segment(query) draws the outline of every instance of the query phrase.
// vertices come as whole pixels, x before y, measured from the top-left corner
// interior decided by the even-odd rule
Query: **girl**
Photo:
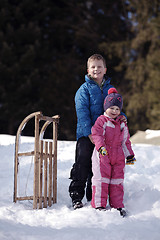
[[[120,114],[122,109],[123,103],[122,96],[118,94],[115,88],[111,88],[108,90],[108,94],[104,101],[104,114],[97,118],[96,122],[92,128],[92,136],[95,146],[92,157],[92,169],[93,173],[92,182],[92,199],[91,203],[92,207],[100,210],[106,208],[107,200],[109,194],[109,202],[111,207],[115,208],[120,211],[120,213],[123,217],[127,214],[124,208],[123,199],[124,192],[123,189],[124,172],[125,162],[125,157],[127,160],[127,164],[134,164],[135,159],[134,157],[134,153],[131,147],[131,143],[129,140],[130,135],[128,129],[127,124],[122,121],[122,117]]]

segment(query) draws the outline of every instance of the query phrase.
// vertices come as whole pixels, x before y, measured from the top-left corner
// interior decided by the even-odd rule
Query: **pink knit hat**
[[[119,94],[118,93],[116,89],[114,88],[110,88],[108,91],[108,95],[106,97],[104,101],[104,111],[105,111],[112,106],[117,106],[121,109],[119,110],[122,110],[123,104],[123,100],[121,95]]]

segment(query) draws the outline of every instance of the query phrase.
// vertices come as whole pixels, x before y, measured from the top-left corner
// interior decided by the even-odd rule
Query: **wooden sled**
[[[13,201],[15,202],[23,200],[33,200],[33,209],[37,209],[37,203],[40,210],[42,207],[46,208],[48,204],[48,206],[52,206],[52,203],[57,203],[57,136],[58,130],[59,116],[58,115],[51,117],[43,116],[42,112],[34,112],[26,117],[22,122],[19,127],[16,135],[15,146],[15,151],[14,174],[14,194]],[[17,197],[17,180],[19,160],[21,156],[34,156],[34,177],[33,196]],[[20,137],[23,130],[28,121],[33,118],[35,118],[34,151],[28,152],[19,152]],[[52,122],[53,126],[53,137],[52,141],[44,140],[44,134],[47,128]],[[45,121],[40,131],[39,128],[39,124],[41,120]],[[43,186],[43,191],[42,189]]]

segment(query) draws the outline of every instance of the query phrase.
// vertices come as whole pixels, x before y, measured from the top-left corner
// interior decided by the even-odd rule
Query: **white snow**
[[[71,201],[68,192],[68,187],[70,182],[69,175],[71,167],[74,162],[75,146],[76,142],[68,141],[58,141],[58,199],[57,203],[45,209],[37,210],[32,210],[32,201],[19,201],[13,204],[14,168],[14,164],[15,136],[5,135],[0,135],[0,161],[1,165],[0,176],[0,240],[52,240],[97,240],[101,239],[106,240],[160,240],[160,146],[147,145],[143,144],[137,144],[133,145],[133,149],[136,155],[137,163],[133,166],[126,166],[124,187],[125,187],[124,203],[129,212],[129,216],[125,218],[120,217],[119,212],[114,209],[103,212],[95,210],[87,203],[84,208],[76,210],[72,210],[71,205]],[[20,167],[20,176],[18,180],[19,186],[19,193],[24,195],[32,192],[33,176],[33,166],[31,157],[27,157],[21,160]],[[33,147],[34,139],[29,137],[21,137],[21,147],[30,151]],[[85,197],[83,202],[86,203]]]
[[[146,139],[150,139],[156,137],[160,137],[160,130],[150,130],[148,129],[144,132],[146,132]]]

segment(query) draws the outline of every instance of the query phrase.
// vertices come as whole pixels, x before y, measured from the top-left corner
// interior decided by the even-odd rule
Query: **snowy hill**
[[[33,210],[31,201],[25,201],[13,203],[14,161],[14,145],[15,137],[7,135],[0,135],[0,161],[1,165],[0,178],[0,240],[78,240],[97,240],[101,239],[106,240],[160,240],[160,146],[156,146],[144,144],[137,144],[133,145],[137,160],[135,166],[126,166],[124,187],[125,187],[124,203],[130,214],[127,218],[121,218],[118,211],[113,209],[105,212],[101,212],[94,209],[87,203],[84,208],[73,211],[71,207],[71,201],[68,194],[68,187],[70,182],[69,177],[69,173],[74,160],[75,146],[75,142],[67,141],[58,141],[58,202],[50,208],[39,210]],[[23,160],[20,168],[21,176],[19,180],[19,191],[23,194],[30,192],[32,188],[32,184],[26,179],[32,179],[32,170],[33,172],[32,158],[28,158]],[[25,149],[31,149],[33,146],[33,138],[22,137],[21,147]],[[84,198],[84,203],[87,201]]]
[[[151,130],[147,129],[146,131],[137,131],[136,134],[133,135],[130,139],[133,144],[142,143],[154,145],[160,145],[160,130]]]

